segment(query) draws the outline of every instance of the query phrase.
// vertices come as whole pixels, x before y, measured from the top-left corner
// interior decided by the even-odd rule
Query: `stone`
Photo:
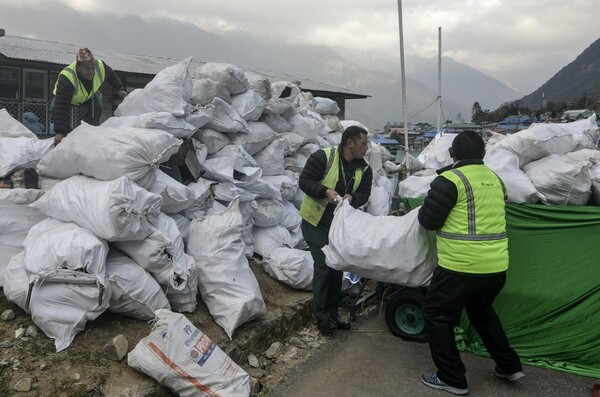
[[[38,334],[37,332],[37,328],[34,326],[28,326],[25,332],[25,336],[28,337],[36,338]]]
[[[45,363],[41,363],[39,366],[39,369],[42,370],[43,370],[49,366]]]
[[[24,336],[26,330],[24,330],[26,329],[22,327],[16,330],[15,331],[15,339],[19,339]]]
[[[247,374],[254,378],[259,379],[265,375],[267,370],[255,368],[247,368],[249,369],[245,372],[249,373]]]
[[[261,387],[259,380],[255,378],[251,377],[251,392],[254,396],[255,395],[260,391]]]
[[[296,347],[292,347],[289,349],[279,357],[277,361],[280,362],[286,362],[291,360],[297,357],[298,355],[298,351]]]
[[[290,344],[300,349],[306,349],[306,345],[304,341],[297,337],[291,337],[289,340]]]
[[[29,392],[31,389],[33,381],[32,378],[23,378],[17,382],[13,388],[15,391],[24,392]]]
[[[9,348],[13,346],[14,345],[12,341],[6,340],[1,342],[0,343],[0,348]]]
[[[4,321],[10,321],[14,319],[15,319],[16,316],[13,310],[9,309],[5,310],[4,310],[0,316],[0,320],[1,319]]]
[[[124,358],[128,351],[128,342],[124,335],[120,334],[113,338],[108,342],[104,345],[103,349],[105,356],[111,360],[116,361],[120,361]]]
[[[280,342],[274,342],[270,346],[265,353],[265,356],[270,359],[274,359],[278,357],[281,353],[283,346]]]
[[[247,360],[248,358],[248,364],[251,366],[249,367],[258,368],[260,367],[260,364],[258,358],[253,354],[249,354]]]
[[[240,348],[236,343],[231,343],[233,344],[229,344],[225,350],[225,352],[234,362],[239,363],[242,361],[242,352]]]

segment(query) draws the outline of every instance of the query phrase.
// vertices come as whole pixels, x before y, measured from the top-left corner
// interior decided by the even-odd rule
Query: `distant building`
[[[51,133],[52,120],[50,116],[49,107],[55,83],[61,70],[75,60],[75,54],[81,46],[16,36],[5,36],[0,33],[0,109],[5,108],[16,119],[23,123],[35,132],[42,135]],[[139,55],[104,49],[90,48],[94,56],[105,61],[117,74],[129,92],[137,88],[143,88],[160,71],[182,60],[177,59]],[[299,82],[301,90],[310,92],[315,96],[330,98],[336,101],[340,109],[339,118],[345,119],[345,100],[367,98],[368,95],[355,93],[349,90],[331,85],[289,75],[253,69],[245,69],[263,75],[272,82],[283,81]],[[106,83],[103,88],[104,119],[110,117],[121,99],[112,97],[110,88]],[[192,62],[191,71],[205,62]]]

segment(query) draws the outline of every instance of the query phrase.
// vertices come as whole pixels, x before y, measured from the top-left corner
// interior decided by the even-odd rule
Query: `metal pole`
[[[408,157],[409,153],[408,140],[408,124],[406,106],[406,88],[405,71],[404,52],[403,35],[402,12],[402,0],[398,0],[399,31],[400,50],[401,70],[402,99],[403,112],[404,128],[404,138],[405,153],[404,162],[408,169]],[[407,175],[411,175],[410,174],[407,170]]]
[[[437,133],[441,133],[441,118],[442,107],[441,84],[441,57],[442,59],[441,52],[441,27],[438,27],[438,99],[437,97],[438,102],[437,125]]]

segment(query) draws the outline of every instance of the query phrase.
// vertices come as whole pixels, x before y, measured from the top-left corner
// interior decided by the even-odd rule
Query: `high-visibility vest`
[[[454,271],[465,273],[481,274],[498,273],[508,269],[508,242],[506,232],[505,209],[505,200],[507,196],[507,192],[505,184],[493,171],[483,164],[472,164],[443,172],[441,175],[456,185],[458,194],[456,204],[451,211],[444,224],[437,232],[437,245],[439,266]]]
[[[82,104],[89,100],[100,88],[105,79],[105,70],[104,63],[100,60],[95,60],[95,71],[93,79],[92,88],[91,92],[88,92],[77,76],[76,66],[76,62],[74,62],[63,69],[60,74],[65,76],[74,86],[74,91],[71,100],[71,104],[77,106]],[[58,78],[53,91],[53,95],[56,95],[58,82]]]
[[[300,213],[301,217],[312,225],[317,226],[320,221],[328,203],[328,199],[324,198],[316,199],[305,194],[301,204]],[[319,182],[329,189],[335,189],[339,178],[339,165],[340,161],[338,148],[325,148],[324,150],[327,159],[327,163],[323,179]],[[354,170],[354,182],[352,191],[356,191],[361,181],[366,168],[358,167]]]

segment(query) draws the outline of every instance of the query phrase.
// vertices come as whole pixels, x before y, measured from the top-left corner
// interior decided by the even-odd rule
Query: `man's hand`
[[[326,194],[327,198],[329,203],[333,204],[337,204],[337,200],[336,200],[339,195],[335,190],[331,189],[327,189]]]
[[[64,137],[64,135],[62,134],[56,134],[54,138],[54,144],[55,146],[59,144],[62,140]]]
[[[128,94],[129,93],[124,90],[119,90],[118,92],[117,90],[117,95],[122,99],[126,97]]]
[[[344,200],[348,200],[348,202],[351,202],[352,198],[353,197],[349,194],[345,194],[343,198]]]

